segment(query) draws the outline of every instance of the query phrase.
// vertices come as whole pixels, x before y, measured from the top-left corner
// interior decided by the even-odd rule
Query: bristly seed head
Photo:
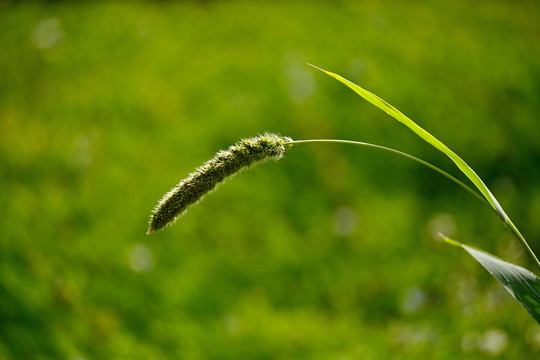
[[[242,139],[227,149],[219,151],[216,155],[179,183],[163,197],[155,208],[150,220],[150,225],[147,234],[160,229],[173,222],[186,211],[189,206],[201,200],[203,196],[210,192],[218,185],[242,170],[269,160],[277,161],[283,157],[291,146],[292,138],[266,133],[257,137]]]

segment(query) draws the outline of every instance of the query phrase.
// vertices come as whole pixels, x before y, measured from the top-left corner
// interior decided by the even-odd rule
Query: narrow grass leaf
[[[540,268],[540,262],[524,238],[504,211],[497,200],[478,175],[470,168],[468,164],[443,143],[387,102],[370,92],[337,74],[319,68],[310,64],[310,65],[332,77],[339,81],[354,91],[363,98],[388,114],[406,126],[427,142],[449,157],[457,166],[472,182],[479,190],[509,229],[519,240],[528,253]]]
[[[452,245],[461,247],[477,260],[481,265],[499,281],[510,293],[531,315],[540,325],[540,279],[530,271],[524,268],[502,260],[486,252],[450,239],[443,236],[444,240]]]
[[[336,79],[354,91],[363,98],[388,114],[406,126],[427,142],[448,156],[458,167],[473,183],[480,191],[498,213],[501,218],[506,222],[507,216],[491,192],[476,173],[469,167],[467,163],[444,144],[401,112],[381,98],[337,74],[325,70],[312,65],[310,65]]]

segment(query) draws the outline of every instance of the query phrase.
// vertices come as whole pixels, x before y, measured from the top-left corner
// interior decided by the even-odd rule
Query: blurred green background
[[[520,247],[490,210],[447,179],[410,161],[370,149],[331,144],[296,145],[278,164],[272,163],[237,176],[167,230],[145,237],[150,212],[162,195],[215,152],[239,140],[268,130],[298,139],[337,138],[374,142],[409,152],[456,174],[451,163],[405,128],[332,79],[306,65],[312,63],[342,75],[383,97],[463,156],[487,183],[538,254],[540,248],[540,7],[537,1],[369,1],[0,2],[0,359],[483,359],[487,358],[530,359],[540,354],[540,327],[472,257],[437,240],[438,231],[533,269]]]

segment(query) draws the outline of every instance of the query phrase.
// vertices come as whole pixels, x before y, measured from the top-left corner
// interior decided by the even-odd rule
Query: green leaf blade
[[[424,140],[449,157],[458,167],[472,182],[476,186],[497,212],[502,219],[506,221],[507,216],[497,200],[481,179],[469,166],[466,162],[443,143],[413,121],[394,107],[381,98],[339,75],[312,65],[310,65],[332,77],[351,89],[363,98],[388,114],[409,128]]]
[[[464,249],[474,258],[492,275],[503,285],[506,289],[529,313],[540,325],[540,279],[530,271],[517,265],[502,260],[482,250],[466,245],[460,243],[454,240],[444,238],[446,242]]]

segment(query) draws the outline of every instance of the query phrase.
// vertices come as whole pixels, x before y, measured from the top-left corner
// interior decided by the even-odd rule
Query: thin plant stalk
[[[539,268],[540,268],[540,262],[537,257],[535,253],[532,250],[527,242],[523,236],[517,228],[513,223],[510,218],[506,217],[503,221],[508,228],[521,243],[524,248],[526,249],[529,254],[535,261]]]
[[[439,168],[425,161],[406,153],[390,148],[369,143],[348,140],[330,139],[310,139],[308,140],[296,140],[287,142],[287,144],[310,143],[336,143],[349,144],[379,149],[393,153],[421,164],[439,173],[455,183],[461,187],[483,203],[490,208],[490,210],[499,216],[506,226],[511,232],[520,242],[540,269],[540,262],[535,254],[532,250],[527,242],[520,232],[507,215],[503,212],[498,211],[496,207],[494,207],[486,199],[482,197],[468,186],[453,176]]]
[[[336,143],[349,144],[373,148],[382,150],[399,155],[405,158],[412,160],[425,166],[441,174],[461,187],[487,206],[494,212],[498,212],[482,197],[468,186],[450,174],[432,164],[409,154],[390,148],[379,145],[363,142],[349,140],[329,139],[310,139],[308,140],[296,140],[288,142],[288,144],[309,143]]]

